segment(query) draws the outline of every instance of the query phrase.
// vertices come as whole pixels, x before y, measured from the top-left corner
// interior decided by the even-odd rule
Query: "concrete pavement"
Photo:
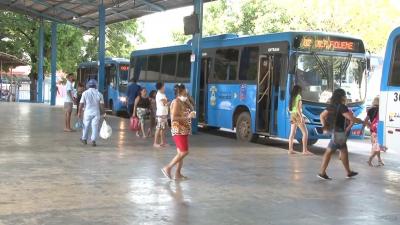
[[[371,168],[366,165],[363,155],[351,155],[351,166],[361,174],[354,179],[346,179],[341,163],[334,158],[327,172],[335,180],[323,182],[315,177],[322,159],[319,154],[313,156],[289,155],[285,149],[286,143],[273,142],[272,146],[250,143],[240,143],[233,139],[204,133],[190,137],[191,149],[182,171],[191,179],[182,182],[169,181],[160,173],[160,168],[172,158],[175,153],[173,146],[163,150],[153,149],[150,140],[137,139],[133,133],[127,130],[128,119],[110,118],[114,136],[108,141],[99,140],[98,147],[84,146],[79,142],[80,133],[63,133],[63,110],[39,104],[20,104],[0,103],[0,225],[29,224],[40,224],[53,225],[64,224],[77,225],[84,224],[109,225],[142,224],[208,224],[213,225],[276,224],[333,224],[370,225],[400,224],[400,169],[395,158],[387,159],[393,163],[382,168]],[[314,152],[321,154],[322,148],[313,148]]]

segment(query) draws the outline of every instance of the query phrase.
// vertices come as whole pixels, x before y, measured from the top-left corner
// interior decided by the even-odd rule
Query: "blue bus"
[[[129,64],[129,60],[120,58],[105,58],[105,92],[103,93],[105,102],[105,106],[110,110],[112,110],[113,114],[118,115],[122,114],[127,112],[127,102],[126,94],[128,82]],[[77,71],[77,80],[76,84],[79,82],[85,84],[90,79],[97,79],[98,75],[98,62],[85,62],[80,64],[79,65]]]
[[[288,112],[289,96],[290,89],[295,83],[303,86],[303,111],[309,134],[309,144],[315,144],[319,138],[330,138],[323,133],[319,116],[327,104],[334,89],[340,87],[345,89],[348,95],[349,103],[354,114],[359,115],[363,110],[363,103],[366,92],[366,53],[362,40],[349,36],[317,32],[287,32],[252,36],[239,36],[235,34],[227,34],[202,38],[202,56],[200,80],[199,116],[199,124],[210,127],[231,129],[235,131],[238,140],[245,141],[252,141],[260,135],[271,137],[288,138],[290,130],[290,117]],[[169,99],[173,98],[173,87],[175,83],[184,83],[190,90],[191,44],[190,40],[187,44],[161,48],[135,51],[131,53],[130,66],[130,76],[134,76],[140,84],[150,90],[154,89],[155,82],[162,81],[166,83],[166,92]],[[359,137],[363,134],[361,126],[353,126],[352,137]],[[297,140],[301,141],[301,132],[297,132]]]
[[[399,150],[400,142],[400,26],[391,33],[387,42],[387,46],[383,64],[381,86],[379,114],[378,135],[378,143],[385,146],[390,150]]]

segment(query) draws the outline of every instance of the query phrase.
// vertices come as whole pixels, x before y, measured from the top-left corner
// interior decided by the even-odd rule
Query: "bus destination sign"
[[[297,36],[295,40],[295,47],[300,50],[313,51],[334,51],[360,53],[364,53],[365,51],[362,41],[355,39],[346,38],[330,36],[311,36]]]
[[[128,71],[129,69],[129,65],[120,65],[120,71]]]

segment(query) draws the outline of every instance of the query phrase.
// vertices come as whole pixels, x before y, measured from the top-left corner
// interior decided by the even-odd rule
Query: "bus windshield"
[[[128,79],[129,65],[121,64],[119,67],[119,89],[122,90],[126,90],[126,88],[128,83]]]
[[[302,96],[305,101],[308,101],[320,103],[328,103],[334,89],[341,88],[346,91],[349,103],[360,102],[364,101],[366,89],[365,74],[366,63],[364,58],[360,57],[352,57],[351,53],[347,56],[327,55],[321,55],[315,53],[311,54],[299,54],[297,58],[296,83],[302,87]]]

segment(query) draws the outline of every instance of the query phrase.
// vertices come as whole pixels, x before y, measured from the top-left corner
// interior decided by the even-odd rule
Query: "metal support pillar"
[[[51,29],[52,34],[51,35],[51,98],[50,105],[54,106],[56,103],[56,96],[57,92],[56,85],[56,75],[57,67],[56,63],[57,59],[57,24],[56,22],[52,22]]]
[[[201,43],[202,36],[203,8],[203,0],[194,0],[194,11],[198,18],[199,26],[199,33],[193,34],[192,47],[192,53],[194,56],[194,61],[191,65],[191,76],[192,92],[191,94],[195,102],[195,109],[198,114],[196,115],[200,115],[199,108],[200,81],[200,76],[202,56]],[[193,133],[196,133],[198,130],[198,120],[197,118],[193,120],[192,127]]]
[[[44,62],[44,26],[43,20],[41,20],[39,30],[39,51],[38,58],[39,56],[38,65],[38,70],[37,89],[37,97],[36,101],[39,103],[43,103],[44,102],[43,95],[43,86],[44,74],[43,70]]]
[[[1,102],[2,95],[2,91],[3,81],[2,77],[3,67],[3,63],[0,59],[0,100]]]
[[[105,8],[102,0],[101,0],[99,6],[99,39],[98,58],[98,62],[99,66],[98,73],[98,90],[104,94],[105,88],[105,31],[106,27],[105,22]]]

